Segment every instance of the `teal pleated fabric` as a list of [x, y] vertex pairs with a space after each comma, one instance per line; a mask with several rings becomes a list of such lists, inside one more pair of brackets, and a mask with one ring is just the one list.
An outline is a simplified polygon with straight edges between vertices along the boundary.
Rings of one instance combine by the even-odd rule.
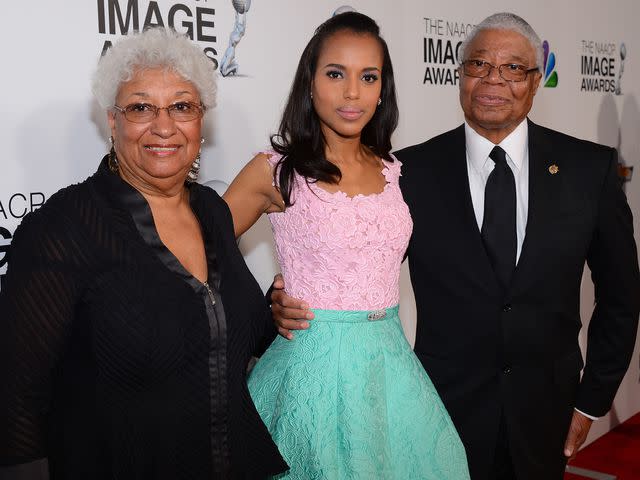
[[376, 312], [358, 311], [314, 310], [315, 316], [308, 330], [295, 332], [295, 338], [291, 341], [278, 337], [250, 373], [249, 389], [258, 410], [290, 468], [289, 472], [274, 478], [283, 479], [332, 479], [464, 480], [469, 478], [465, 452], [457, 433], [431, 381], [406, 340], [398, 316], [398, 306]]

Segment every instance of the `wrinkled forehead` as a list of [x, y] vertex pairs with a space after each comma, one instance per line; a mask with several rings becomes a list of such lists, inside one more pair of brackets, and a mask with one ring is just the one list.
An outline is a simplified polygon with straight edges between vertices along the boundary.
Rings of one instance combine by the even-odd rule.
[[489, 61], [512, 62], [522, 63], [528, 65], [536, 64], [536, 51], [530, 40], [518, 32], [507, 29], [486, 29], [478, 32], [468, 45], [465, 53], [467, 58], [476, 57], [480, 57]]

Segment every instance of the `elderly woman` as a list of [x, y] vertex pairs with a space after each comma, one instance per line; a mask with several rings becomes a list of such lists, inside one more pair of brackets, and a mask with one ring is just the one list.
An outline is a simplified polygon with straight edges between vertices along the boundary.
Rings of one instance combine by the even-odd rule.
[[93, 176], [52, 196], [42, 208], [26, 217], [16, 232], [5, 285], [0, 296], [0, 462], [8, 466], [48, 456], [52, 479], [262, 479], [287, 469], [251, 401], [246, 384], [246, 368], [251, 355], [268, 344], [274, 333], [264, 298], [236, 246], [231, 216], [227, 207], [215, 192], [192, 181], [197, 177], [204, 111], [215, 103], [215, 73], [209, 59], [184, 37], [166, 29], [153, 29], [118, 42], [100, 62], [94, 80], [94, 93], [107, 112], [112, 146]]

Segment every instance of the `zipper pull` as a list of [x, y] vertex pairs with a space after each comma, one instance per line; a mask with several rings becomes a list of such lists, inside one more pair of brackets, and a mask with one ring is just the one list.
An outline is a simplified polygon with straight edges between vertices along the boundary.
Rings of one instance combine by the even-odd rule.
[[216, 303], [215, 298], [211, 289], [208, 283], [209, 282], [204, 282], [203, 284], [206, 289], [208, 293], [208, 295], [212, 303], [212, 305], [215, 305]]

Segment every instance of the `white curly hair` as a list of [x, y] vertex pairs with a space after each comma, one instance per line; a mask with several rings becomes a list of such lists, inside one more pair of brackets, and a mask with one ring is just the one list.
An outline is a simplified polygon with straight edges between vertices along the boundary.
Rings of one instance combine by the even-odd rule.
[[168, 28], [158, 27], [148, 29], [142, 32], [125, 37], [113, 45], [99, 61], [92, 80], [92, 90], [99, 104], [106, 109], [113, 107], [118, 92], [122, 84], [132, 79], [137, 70], [148, 68], [166, 68], [177, 73], [196, 87], [203, 105], [208, 109], [215, 106], [217, 89], [216, 82], [217, 75], [213, 62], [187, 37]]
[[467, 50], [468, 46], [481, 31], [488, 30], [510, 30], [520, 34], [526, 38], [534, 49], [536, 54], [537, 67], [542, 71], [544, 67], [544, 58], [542, 42], [534, 30], [524, 19], [517, 15], [509, 12], [501, 12], [491, 15], [475, 26], [463, 42], [460, 48], [461, 55], [460, 60], [466, 60]]

